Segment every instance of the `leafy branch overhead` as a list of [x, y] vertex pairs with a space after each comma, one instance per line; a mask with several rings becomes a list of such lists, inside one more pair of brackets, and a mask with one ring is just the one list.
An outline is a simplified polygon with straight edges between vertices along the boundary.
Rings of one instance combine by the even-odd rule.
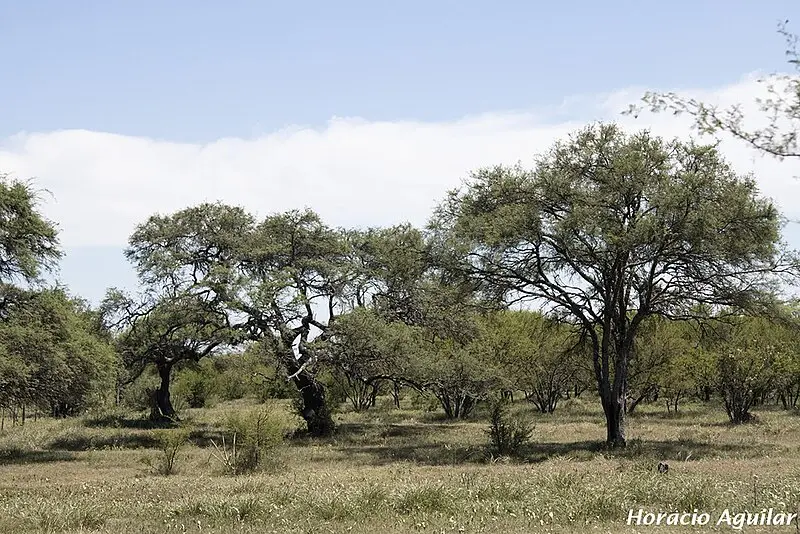
[[754, 100], [766, 125], [758, 127], [748, 123], [753, 118], [747, 116], [739, 104], [724, 108], [694, 98], [682, 96], [674, 92], [647, 92], [642, 98], [642, 104], [631, 105], [624, 113], [637, 116], [645, 109], [655, 112], [667, 111], [677, 115], [685, 114], [692, 118], [694, 127], [702, 134], [727, 133], [760, 151], [779, 158], [800, 158], [800, 54], [797, 35], [788, 32], [787, 21], [779, 25], [778, 32], [785, 38], [787, 62], [795, 73], [791, 74], [774, 74], [760, 79], [759, 83], [766, 95]]

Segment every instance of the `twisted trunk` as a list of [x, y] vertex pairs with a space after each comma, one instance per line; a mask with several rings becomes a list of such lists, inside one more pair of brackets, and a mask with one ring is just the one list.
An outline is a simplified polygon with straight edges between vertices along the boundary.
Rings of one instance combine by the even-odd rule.
[[173, 406], [171, 402], [170, 388], [171, 378], [172, 362], [157, 363], [157, 367], [160, 379], [160, 387], [153, 392], [150, 418], [153, 420], [172, 419], [176, 419], [176, 414]]

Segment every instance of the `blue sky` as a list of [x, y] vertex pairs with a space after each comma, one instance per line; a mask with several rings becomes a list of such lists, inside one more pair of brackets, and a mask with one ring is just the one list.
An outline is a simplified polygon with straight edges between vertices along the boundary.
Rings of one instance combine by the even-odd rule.
[[635, 85], [707, 87], [730, 82], [753, 70], [783, 68], [782, 43], [774, 31], [776, 21], [800, 15], [797, 1], [716, 0], [657, 2], [406, 1], [396, 2], [142, 1], [138, 2], [36, 1], [0, 1], [0, 61], [8, 78], [0, 87], [0, 101], [4, 102], [0, 134], [80, 128], [165, 139], [202, 142], [229, 136], [245, 136], [294, 124], [320, 124], [334, 116], [357, 116], [377, 120], [412, 119], [431, 121], [454, 119], [475, 113], [558, 105], [569, 95], [604, 92]]
[[[778, 20], [790, 19], [790, 28], [800, 32], [800, 5], [797, 1], [537, 2], [408, 1], [404, 2], [192, 2], [4, 1], [0, 1], [0, 66], [5, 75], [0, 90], [0, 171], [35, 177], [56, 196], [47, 212], [62, 226], [66, 256], [61, 277], [73, 290], [96, 301], [108, 285], [131, 285], [134, 277], [122, 258], [123, 234], [152, 211], [173, 209], [200, 200], [226, 199], [229, 179], [242, 191], [231, 202], [264, 194], [259, 210], [285, 209], [306, 198], [315, 209], [325, 198], [278, 196], [296, 178], [312, 189], [341, 180], [360, 152], [380, 153], [385, 160], [420, 161], [409, 138], [429, 131], [431, 144], [453, 138], [456, 126], [463, 144], [443, 150], [441, 162], [426, 152], [425, 164], [448, 176], [432, 189], [409, 162], [407, 188], [419, 187], [424, 209], [465, 171], [444, 159], [475, 152], [468, 139], [500, 139], [497, 128], [520, 145], [514, 152], [498, 147], [469, 160], [469, 165], [497, 163], [496, 159], [525, 159], [550, 141], [540, 132], [561, 133], [559, 127], [608, 116], [608, 95], [637, 96], [635, 89], [726, 90], [754, 71], [771, 72], [784, 68], [783, 43], [775, 31]], [[348, 205], [343, 201], [330, 211], [335, 223], [342, 210], [356, 212], [369, 201]], [[90, 220], [76, 218], [100, 205], [114, 205]], [[393, 222], [365, 213], [357, 224]], [[300, 168], [282, 154], [318, 161]], [[126, 221], [103, 235], [109, 215]], [[139, 182], [148, 193], [134, 203], [131, 199]], [[531, 143], [515, 136], [524, 120]], [[103, 187], [124, 197], [93, 195]], [[385, 141], [381, 146], [366, 144], [379, 138]], [[265, 150], [275, 155], [258, 159]]]

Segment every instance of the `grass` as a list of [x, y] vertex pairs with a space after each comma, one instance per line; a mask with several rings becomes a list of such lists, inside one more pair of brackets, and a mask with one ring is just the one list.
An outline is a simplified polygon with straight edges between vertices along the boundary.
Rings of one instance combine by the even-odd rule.
[[[0, 533], [32, 533], [290, 533], [527, 532], [647, 532], [656, 527], [627, 526], [628, 509], [709, 512], [715, 519], [723, 509], [759, 511], [764, 507], [795, 512], [800, 504], [800, 416], [788, 412], [762, 409], [757, 423], [732, 428], [719, 406], [687, 405], [683, 414], [667, 417], [660, 406], [644, 406], [629, 422], [630, 447], [621, 451], [607, 451], [600, 442], [605, 428], [596, 402], [588, 398], [564, 404], [554, 415], [531, 414], [535, 428], [531, 443], [514, 459], [494, 458], [487, 446], [485, 413], [468, 422], [446, 422], [434, 414], [407, 409], [338, 414], [340, 430], [333, 438], [317, 441], [299, 436], [273, 452], [267, 469], [245, 476], [222, 475], [211, 459], [210, 439], [218, 439], [228, 414], [260, 409], [252, 402], [223, 403], [211, 409], [187, 410], [191, 440], [175, 457], [177, 475], [156, 477], [141, 461], [156, 452], [158, 432], [132, 415], [65, 420], [45, 419], [7, 430], [0, 438]], [[660, 526], [658, 532], [731, 532], [729, 525], [702, 527]], [[791, 527], [745, 527], [746, 532], [797, 532]], [[664, 475], [655, 471], [658, 461], [668, 461], [671, 470]], [[531, 407], [517, 401], [512, 410], [529, 412]], [[286, 425], [296, 424], [287, 414]]]

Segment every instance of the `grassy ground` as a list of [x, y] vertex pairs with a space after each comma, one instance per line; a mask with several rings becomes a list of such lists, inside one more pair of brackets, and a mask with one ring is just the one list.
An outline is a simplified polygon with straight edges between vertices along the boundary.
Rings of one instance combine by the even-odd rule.
[[[486, 449], [486, 418], [450, 424], [420, 411], [377, 408], [374, 412], [338, 415], [340, 429], [335, 438], [317, 442], [297, 437], [275, 452], [262, 473], [240, 476], [224, 475], [209, 440], [219, 437], [217, 424], [227, 412], [257, 409], [251, 402], [226, 403], [212, 409], [190, 410], [191, 442], [176, 456], [177, 475], [156, 476], [145, 462], [157, 456], [155, 433], [133, 417], [57, 421], [46, 419], [9, 429], [0, 436], [0, 532], [10, 534], [34, 532], [179, 533], [458, 532], [736, 532], [728, 524], [713, 525], [726, 507], [733, 513], [773, 508], [777, 511], [796, 511], [800, 503], [800, 416], [782, 411], [760, 411], [757, 423], [731, 428], [718, 406], [687, 406], [679, 416], [667, 417], [660, 407], [646, 407], [629, 421], [630, 446], [624, 451], [606, 452], [599, 443], [605, 431], [596, 401], [588, 399], [567, 404], [552, 416], [534, 415], [534, 439], [518, 460], [494, 459]], [[696, 510], [711, 514], [709, 526], [627, 526], [628, 509], [663, 512]], [[745, 532], [798, 532], [796, 524], [786, 527], [745, 527]], [[659, 475], [655, 466], [661, 460], [669, 462], [669, 473]], [[515, 411], [530, 411], [523, 403], [516, 403]]]

